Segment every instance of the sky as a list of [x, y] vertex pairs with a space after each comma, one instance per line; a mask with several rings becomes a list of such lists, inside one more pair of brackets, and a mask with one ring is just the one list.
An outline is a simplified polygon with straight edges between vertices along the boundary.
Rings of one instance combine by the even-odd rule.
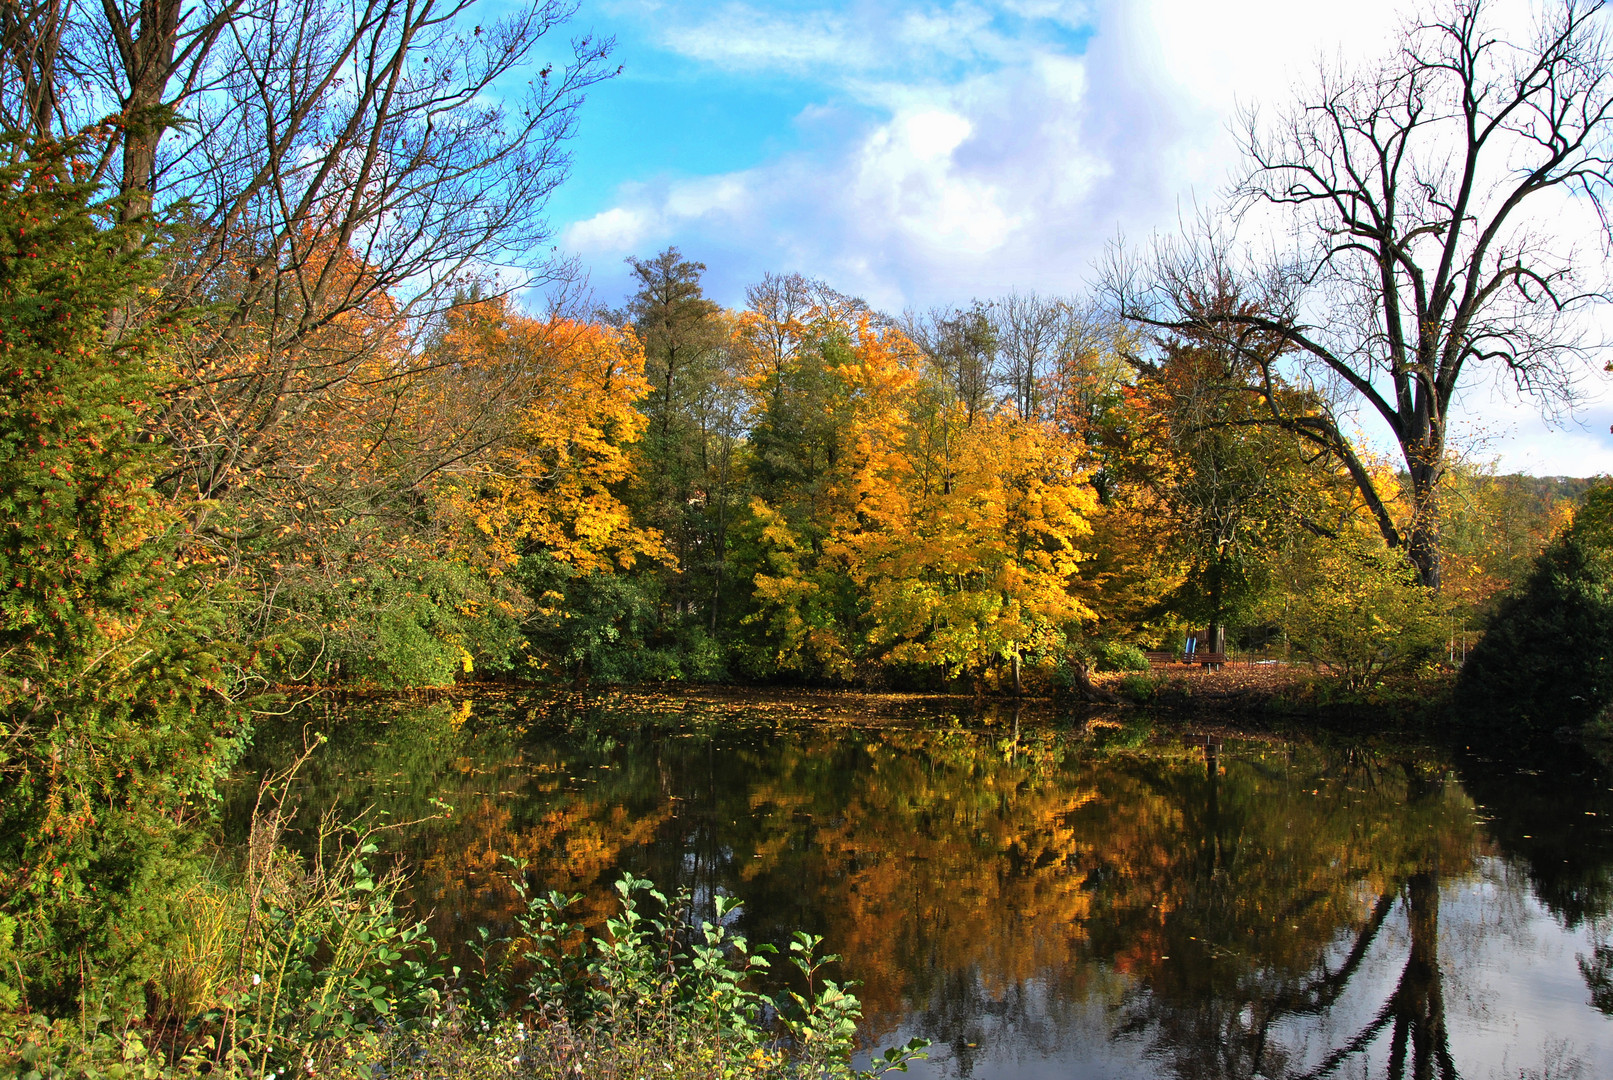
[[[1338, 5], [1271, 0], [885, 0], [790, 0], [698, 3], [687, 0], [584, 0], [570, 28], [615, 37], [620, 76], [591, 90], [572, 145], [572, 174], [548, 206], [558, 246], [581, 261], [600, 300], [617, 305], [630, 290], [626, 257], [648, 257], [671, 245], [707, 266], [707, 294], [729, 306], [743, 304], [744, 287], [766, 272], [802, 272], [891, 312], [960, 304], [1017, 290], [1062, 295], [1087, 293], [1106, 246], [1121, 236], [1132, 245], [1175, 230], [1198, 206], [1215, 206], [1240, 158], [1229, 127], [1239, 107], [1282, 106], [1322, 60], [1382, 54], [1408, 6], [1383, 0], [1350, 0], [1346, 22]], [[1473, 459], [1509, 471], [1581, 476], [1613, 471], [1613, 394], [1601, 372], [1587, 372], [1578, 409], [1546, 422], [1539, 404], [1480, 380], [1463, 389], [1459, 405], [1470, 421], [1456, 435]]]

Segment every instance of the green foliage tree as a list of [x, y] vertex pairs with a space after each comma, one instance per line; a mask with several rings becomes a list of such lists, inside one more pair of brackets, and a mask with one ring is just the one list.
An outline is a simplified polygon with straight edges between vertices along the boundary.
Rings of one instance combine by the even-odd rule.
[[1272, 601], [1271, 619], [1284, 630], [1297, 653], [1336, 676], [1346, 691], [1359, 692], [1379, 684], [1386, 676], [1411, 672], [1437, 658], [1446, 641], [1445, 608], [1437, 592], [1417, 581], [1414, 570], [1386, 546], [1367, 538], [1345, 536], [1334, 538], [1311, 538], [1293, 545], [1279, 570], [1282, 589]]
[[724, 602], [726, 536], [740, 506], [737, 455], [740, 447], [741, 393], [728, 344], [730, 335], [719, 306], [705, 296], [700, 281], [705, 265], [684, 258], [674, 247], [648, 260], [629, 259], [638, 288], [626, 311], [645, 350], [645, 376], [651, 389], [639, 405], [650, 421], [638, 448], [637, 477], [631, 499], [638, 520], [661, 533], [674, 559], [673, 565], [655, 570], [661, 580], [651, 591], [661, 602], [662, 635], [669, 647], [698, 628], [710, 633], [721, 619]]
[[157, 395], [166, 351], [185, 326], [171, 319], [119, 334], [120, 314], [142, 301], [160, 270], [143, 235], [116, 222], [118, 201], [98, 199], [86, 160], [96, 150], [92, 136], [63, 144], [14, 142], [13, 163], [0, 166], [0, 582], [0, 928], [0, 952], [11, 951], [0, 977], [6, 999], [34, 1006], [67, 1006], [99, 976], [112, 991], [138, 984], [164, 927], [173, 880], [184, 873], [189, 824], [208, 815], [216, 779], [228, 763], [233, 734], [224, 659], [210, 643], [171, 543], [176, 524], [150, 486], [162, 453], [139, 437], [141, 414]]
[[[1167, 344], [1162, 364], [1141, 366], [1139, 400], [1150, 401], [1155, 432], [1149, 454], [1132, 465], [1170, 511], [1172, 546], [1186, 574], [1168, 602], [1175, 613], [1206, 629], [1211, 650], [1224, 651], [1224, 632], [1229, 623], [1246, 623], [1269, 587], [1268, 561], [1284, 533], [1306, 521], [1306, 495], [1325, 485], [1325, 472], [1310, 469], [1296, 440], [1285, 432], [1262, 425], [1239, 357], [1230, 350], [1180, 341]], [[1275, 384], [1271, 392], [1298, 397]]]
[[721, 649], [700, 625], [690, 626], [674, 640], [664, 641], [657, 635], [658, 578], [650, 574], [612, 573], [585, 573], [542, 552], [524, 558], [515, 575], [533, 600], [533, 610], [522, 623], [533, 673], [545, 678], [569, 681], [579, 688], [593, 682], [622, 683], [687, 679], [712, 680], [725, 674]]

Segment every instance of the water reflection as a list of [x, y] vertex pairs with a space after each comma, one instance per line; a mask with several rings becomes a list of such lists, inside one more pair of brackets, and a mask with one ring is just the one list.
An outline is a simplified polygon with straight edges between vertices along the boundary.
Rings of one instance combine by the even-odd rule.
[[[869, 1036], [879, 1041], [921, 1033], [939, 1042], [927, 1075], [1243, 1077], [1565, 1075], [1613, 1075], [1613, 954], [1608, 934], [1613, 858], [1604, 787], [1593, 777], [1518, 777], [1498, 763], [1442, 761], [1433, 754], [1322, 744], [1234, 741], [1207, 749], [1153, 733], [1145, 722], [1089, 730], [1038, 718], [957, 716], [919, 702], [871, 719], [866, 702], [617, 696], [595, 699], [487, 699], [474, 704], [326, 706], [310, 718], [334, 737], [312, 766], [305, 797], [416, 820], [445, 799], [455, 812], [400, 834], [399, 850], [416, 872], [415, 896], [441, 942], [508, 921], [511, 896], [499, 877], [501, 854], [527, 859], [544, 884], [605, 902], [605, 884], [624, 867], [703, 897], [721, 890], [744, 897], [743, 928], [753, 939], [781, 941], [796, 927], [824, 934], [861, 987]], [[286, 758], [297, 732], [266, 732], [253, 768]], [[1489, 975], [1505, 967], [1524, 985], [1494, 985]], [[1530, 1000], [1553, 1003], [1536, 1018]]]

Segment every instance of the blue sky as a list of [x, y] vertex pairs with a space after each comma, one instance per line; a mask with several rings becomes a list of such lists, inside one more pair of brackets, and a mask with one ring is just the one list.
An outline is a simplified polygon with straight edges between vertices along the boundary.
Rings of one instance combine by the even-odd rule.
[[[1213, 204], [1238, 159], [1227, 125], [1238, 104], [1286, 101], [1320, 56], [1380, 54], [1404, 6], [1389, 0], [1353, 0], [1344, 23], [1336, 5], [1300, 5], [1287, 0], [794, 0], [699, 3], [657, 0], [585, 0], [570, 29], [614, 36], [623, 75], [594, 89], [582, 112], [572, 174], [548, 207], [559, 247], [581, 260], [601, 301], [618, 304], [628, 290], [625, 256], [647, 257], [671, 244], [708, 265], [707, 292], [723, 304], [741, 304], [744, 286], [768, 271], [807, 273], [890, 311], [964, 302], [1016, 290], [1079, 295], [1108, 241], [1172, 231], [1196, 203]], [[1479, 384], [1467, 392], [1478, 456], [1498, 457], [1503, 468], [1549, 473], [1613, 472], [1613, 409], [1597, 399], [1576, 420], [1547, 429], [1533, 406]]]

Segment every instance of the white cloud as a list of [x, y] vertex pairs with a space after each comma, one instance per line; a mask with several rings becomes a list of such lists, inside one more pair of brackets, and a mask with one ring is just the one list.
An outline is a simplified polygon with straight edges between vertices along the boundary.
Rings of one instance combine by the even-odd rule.
[[847, 19], [833, 12], [821, 11], [785, 16], [762, 12], [744, 4], [730, 4], [706, 10], [698, 21], [666, 23], [661, 35], [663, 43], [676, 53], [729, 70], [755, 71], [759, 68], [805, 69], [840, 68], [860, 69], [876, 65], [878, 56], [872, 40], [855, 32]]
[[[616, 207], [565, 231], [565, 245], [601, 263], [674, 241], [693, 253], [723, 248], [748, 264], [736, 269], [742, 282], [766, 269], [804, 270], [889, 307], [952, 300], [1009, 287], [1049, 287], [1031, 268], [1052, 259], [1084, 216], [1081, 204], [1106, 171], [1083, 151], [1079, 134], [1086, 89], [1081, 61], [1044, 52], [1012, 70], [977, 76], [954, 85], [883, 84], [868, 91], [889, 101], [888, 118], [864, 123], [855, 138], [827, 159], [802, 153], [722, 176], [633, 185], [620, 191]], [[1058, 288], [1076, 288], [1086, 264], [1065, 262]], [[701, 255], [718, 275], [734, 262]]]
[[651, 220], [643, 209], [617, 206], [569, 226], [563, 232], [562, 241], [567, 248], [584, 253], [637, 251], [653, 232]]
[[953, 157], [975, 128], [966, 116], [939, 108], [924, 108], [898, 115], [869, 135], [856, 157], [855, 182], [849, 192], [852, 210], [870, 230], [883, 222], [885, 235], [940, 249], [980, 255], [999, 249], [1025, 217], [1005, 206], [1005, 192], [997, 185], [959, 169]]
[[1001, 6], [1008, 11], [1023, 18], [1049, 21], [1070, 28], [1081, 28], [1091, 23], [1094, 14], [1092, 5], [1078, 0], [1006, 0]]
[[[868, 2], [790, 12], [768, 11], [756, 4], [733, 2], [717, 6], [655, 12], [659, 38], [664, 48], [728, 71], [752, 73], [779, 71], [827, 80], [850, 75], [880, 73], [934, 74], [938, 65], [986, 61], [1008, 64], [1026, 45], [1045, 38], [1042, 29], [1079, 26], [1079, 5], [1051, 2], [988, 4], [960, 0], [949, 5], [912, 5]], [[1005, 10], [1033, 29], [1017, 34], [1005, 33], [997, 24]]]
[[1588, 476], [1613, 474], [1613, 448], [1606, 425], [1577, 424], [1571, 427], [1550, 427], [1533, 417], [1531, 423], [1518, 425], [1510, 438], [1496, 444], [1500, 472], [1522, 472], [1545, 476]]

